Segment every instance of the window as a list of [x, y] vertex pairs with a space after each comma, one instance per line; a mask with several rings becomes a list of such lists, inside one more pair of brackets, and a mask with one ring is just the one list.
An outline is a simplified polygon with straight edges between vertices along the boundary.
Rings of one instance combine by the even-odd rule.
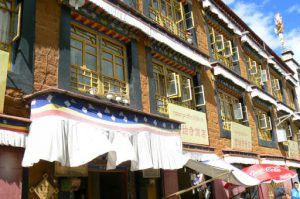
[[221, 90], [218, 90], [218, 92], [220, 103], [220, 107], [221, 117], [223, 125], [223, 129], [229, 131], [231, 131], [231, 122], [234, 122], [242, 124], [243, 122], [243, 107], [238, 98], [235, 97]]
[[[156, 103], [157, 111], [164, 114], [168, 114], [168, 102], [172, 103], [189, 108], [193, 109], [195, 106], [192, 80], [191, 76], [173, 70], [167, 65], [157, 62], [153, 62], [153, 66], [155, 82], [156, 90]], [[198, 93], [198, 95], [203, 95], [203, 91]]]
[[237, 47], [233, 47], [232, 41], [230, 39], [226, 38], [220, 33], [216, 32], [216, 31], [213, 27], [209, 27], [209, 36], [211, 51], [214, 61], [218, 61], [221, 63], [225, 66], [232, 70], [234, 70], [234, 68], [238, 62], [239, 60], [239, 54], [238, 49]]
[[293, 133], [292, 128], [288, 121], [285, 121], [281, 123], [278, 127], [278, 129], [284, 129], [286, 133], [286, 135], [287, 141], [285, 141], [282, 143], [285, 148], [287, 149], [288, 147], [288, 140], [293, 140]]
[[[21, 23], [20, 25], [21, 17], [21, 4], [16, 4], [15, 0], [0, 0], [0, 49], [1, 53], [6, 53], [8, 56], [8, 60], [12, 59], [13, 42], [17, 41], [20, 36], [20, 29]], [[12, 65], [8, 63], [8, 69], [11, 70]]]
[[126, 59], [125, 48], [122, 44], [109, 39], [108, 37], [100, 36], [97, 33], [76, 25], [72, 23], [71, 28], [71, 87], [77, 90], [85, 92], [89, 92], [93, 91], [97, 95], [102, 95], [111, 94], [125, 98], [128, 98], [128, 93], [126, 71]]
[[137, 3], [136, 0], [121, 0], [121, 2], [123, 2], [131, 7], [136, 8], [137, 7]]
[[272, 141], [272, 125], [271, 118], [269, 112], [263, 110], [258, 108], [255, 108], [255, 114], [257, 122], [259, 133], [259, 139], [265, 141]]
[[287, 91], [287, 95], [289, 100], [286, 101], [288, 101], [288, 105], [293, 109], [295, 110], [295, 103], [294, 99], [295, 99], [294, 93], [292, 88], [287, 88], [286, 93]]
[[177, 35], [181, 38], [185, 40], [187, 39], [187, 30], [189, 30], [193, 28], [193, 16], [192, 12], [189, 12], [185, 14], [183, 6], [183, 3], [177, 0], [151, 0], [150, 3], [149, 11], [149, 15], [151, 19], [165, 28], [169, 31]]
[[273, 74], [270, 74], [271, 83], [272, 93], [275, 98], [279, 101], [282, 101], [281, 84], [281, 80], [278, 78], [276, 78]]
[[250, 57], [246, 57], [246, 62], [248, 73], [249, 81], [256, 85], [257, 87], [262, 88], [262, 86], [267, 80], [267, 74], [266, 70], [264, 70], [262, 66], [258, 61], [254, 60]]

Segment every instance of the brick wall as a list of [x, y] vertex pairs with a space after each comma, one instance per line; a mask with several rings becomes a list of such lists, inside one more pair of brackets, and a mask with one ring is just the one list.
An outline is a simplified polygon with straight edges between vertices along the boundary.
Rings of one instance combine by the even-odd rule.
[[30, 111], [29, 107], [26, 107], [26, 103], [23, 98], [24, 93], [19, 90], [10, 88], [7, 88], [6, 91], [5, 95], [4, 108], [4, 114], [16, 116], [21, 117], [29, 118], [30, 112]]
[[36, 91], [44, 89], [50, 87], [57, 87], [57, 73], [58, 69], [59, 49], [59, 40], [60, 10], [60, 6], [56, 0], [40, 0], [36, 2], [36, 29], [35, 54], [34, 69], [35, 67], [34, 76], [34, 90]]
[[193, 6], [194, 21], [194, 25], [196, 30], [196, 35], [198, 44], [198, 48], [204, 53], [208, 55], [209, 55], [208, 42], [207, 38], [207, 34], [205, 30], [205, 21], [202, 12], [202, 4], [195, 0], [193, 0], [192, 4]]
[[[141, 90], [142, 104], [144, 113], [145, 112], [150, 112], [149, 92], [149, 86], [147, 70], [146, 48], [145, 43], [146, 43], [147, 39], [144, 35], [140, 35], [140, 42], [138, 42], [138, 58], [140, 69]], [[146, 41], [144, 42], [142, 41]]]

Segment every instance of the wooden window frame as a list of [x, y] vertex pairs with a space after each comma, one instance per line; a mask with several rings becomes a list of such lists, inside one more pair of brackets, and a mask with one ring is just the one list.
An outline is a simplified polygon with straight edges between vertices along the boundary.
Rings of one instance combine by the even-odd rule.
[[[278, 101], [283, 101], [282, 91], [281, 86], [281, 79], [277, 76], [274, 74], [270, 72], [270, 79], [272, 94]], [[274, 89], [274, 83], [276, 82], [278, 81], [279, 87], [279, 89]], [[277, 81], [275, 81], [276, 79]]]
[[[242, 119], [235, 119], [234, 108], [236, 104], [240, 104], [242, 109], [242, 107], [243, 107], [242, 104], [238, 98], [220, 89], [218, 89], [219, 102], [220, 106], [220, 114], [223, 126], [222, 127], [224, 130], [231, 131], [231, 122], [235, 122], [238, 123], [243, 124], [243, 121], [244, 115]], [[242, 110], [242, 114], [244, 113], [243, 110]], [[226, 103], [226, 107], [225, 105]]]
[[[254, 110], [256, 111], [254, 111], [257, 123], [256, 121], [256, 123], [258, 131], [258, 135], [259, 139], [263, 141], [272, 142], [273, 140], [272, 122], [271, 120], [270, 111], [266, 111], [261, 109], [262, 108], [255, 107]], [[264, 116], [267, 117], [267, 123], [269, 123], [270, 128], [262, 128], [260, 127], [260, 123], [259, 121], [262, 115], [266, 115]]]
[[[151, 0], [150, 2], [149, 9], [149, 15], [152, 20], [168, 30], [169, 31], [183, 39], [186, 40], [189, 38], [188, 31], [194, 28], [194, 23], [193, 12], [191, 11], [185, 13], [184, 9], [183, 2], [177, 0]], [[186, 22], [187, 20], [191, 20], [191, 27], [187, 27]], [[163, 13], [163, 6], [165, 6], [165, 13]], [[154, 1], [157, 3], [155, 4], [154, 5]], [[177, 14], [180, 12], [179, 16]], [[176, 17], [180, 16], [180, 18]]]
[[[118, 96], [129, 101], [128, 81], [127, 72], [127, 62], [126, 47], [124, 44], [115, 41], [107, 36], [105, 36], [82, 25], [75, 23], [71, 23], [72, 28], [78, 29], [80, 31], [86, 32], [85, 38], [78, 34], [71, 35], [70, 40], [73, 39], [82, 42], [82, 66], [76, 66], [71, 64], [71, 82], [71, 83], [75, 85], [70, 88], [95, 95], [105, 96], [110, 93], [116, 97]], [[121, 56], [123, 61], [123, 70], [124, 80], [121, 80], [116, 77], [116, 63], [114, 62], [112, 63], [113, 71], [113, 76], [109, 77], [104, 74], [103, 68], [104, 54], [107, 50], [104, 50], [102, 43], [103, 40], [107, 41], [119, 47], [120, 47], [123, 56]], [[92, 70], [87, 67], [86, 54], [92, 54], [87, 51], [86, 46], [88, 45], [95, 48], [96, 52], [95, 56], [96, 58], [96, 70]], [[120, 92], [111, 92], [109, 89], [113, 83], [111, 82], [118, 82], [114, 84], [121, 85], [124, 87], [120, 87]], [[78, 76], [82, 76], [90, 78], [90, 84], [85, 84], [79, 81]], [[95, 43], [87, 41], [87, 37], [88, 38], [95, 41]], [[113, 53], [112, 55], [112, 61], [115, 60]], [[75, 79], [73, 76], [75, 73]], [[82, 85], [79, 88], [78, 85]], [[108, 89], [106, 88], [108, 84]], [[89, 74], [89, 76], [85, 74]], [[109, 52], [112, 53], [112, 51]]]
[[[0, 10], [2, 10], [6, 11], [10, 13], [9, 35], [9, 39], [8, 43], [6, 43], [0, 42], [0, 51], [8, 52], [9, 54], [9, 61], [6, 66], [2, 66], [2, 67], [6, 67], [9, 70], [7, 71], [11, 71], [12, 67], [12, 61], [13, 57], [12, 53], [13, 49], [13, 43], [17, 41], [20, 37], [21, 33], [21, 29], [22, 9], [22, 2], [16, 4], [16, 0], [1, 0], [0, 3]], [[10, 4], [10, 8], [4, 6], [8, 1]], [[15, 28], [15, 20], [16, 22], [16, 31]], [[16, 16], [17, 13], [17, 18]]]
[[289, 99], [288, 100], [288, 106], [289, 106], [293, 109], [295, 110], [296, 108], [295, 100], [295, 96], [294, 89], [290, 86], [287, 85], [287, 90], [286, 88], [287, 95]]
[[[124, 98], [129, 99], [128, 84], [127, 69], [127, 65], [126, 46], [125, 46], [122, 44], [113, 40], [106, 36], [100, 36], [100, 42], [101, 40], [100, 49], [100, 53], [102, 54], [101, 59], [101, 63], [103, 60], [103, 54], [104, 50], [107, 54], [109, 52], [103, 48], [102, 41], [105, 40], [108, 42], [112, 43], [112, 44], [117, 46], [122, 49], [122, 56], [114, 54], [112, 54], [113, 60], [112, 65], [113, 63], [113, 77], [111, 77], [104, 75], [103, 68], [103, 64], [100, 64], [101, 72], [102, 90], [103, 88], [104, 95], [109, 94], [113, 94]], [[115, 84], [119, 84], [124, 86], [122, 87], [120, 87], [120, 93], [110, 92], [112, 91], [107, 91], [105, 87], [106, 79], [108, 79], [110, 81], [115, 82]], [[116, 70], [117, 66], [116, 61], [116, 57], [118, 57], [122, 59], [123, 61], [123, 76], [124, 80], [121, 80], [117, 78], [116, 74], [117, 74]]]
[[[239, 62], [240, 55], [239, 54], [239, 50], [237, 46], [233, 46], [233, 44], [231, 40], [224, 36], [221, 32], [217, 32], [214, 27], [210, 26], [208, 26], [209, 36], [209, 40], [211, 52], [214, 59], [214, 61], [218, 61], [231, 70], [234, 70], [234, 65]], [[222, 42], [223, 47], [219, 49], [218, 46], [218, 42]], [[218, 41], [217, 37], [220, 37], [219, 41]]]
[[[261, 88], [262, 88], [264, 82], [262, 82], [262, 71], [264, 70], [262, 64], [248, 55], [246, 55], [246, 63], [248, 74], [248, 80], [258, 87]], [[253, 69], [254, 67], [255, 69], [255, 70]], [[257, 72], [254, 72], [255, 71]]]
[[[188, 75], [183, 72], [176, 70], [164, 63], [154, 60], [153, 63], [154, 67], [154, 71], [153, 69], [156, 84], [160, 82], [160, 86], [163, 86], [161, 85], [159, 77], [163, 77], [163, 83], [165, 87], [163, 90], [165, 90], [165, 93], [160, 93], [156, 88], [156, 94], [155, 92], [156, 98], [156, 108], [158, 112], [164, 114], [168, 114], [168, 103], [172, 103], [192, 109], [196, 109], [195, 100], [195, 94], [193, 90], [194, 88], [192, 78], [193, 77]], [[173, 96], [168, 96], [167, 92], [168, 90], [168, 82], [167, 77], [168, 73], [175, 73], [176, 78], [178, 82], [178, 94]], [[189, 80], [190, 80], [190, 90], [192, 98], [189, 100], [184, 100], [182, 97], [183, 83], [183, 79], [185, 78]], [[160, 67], [160, 70], [156, 69]], [[157, 84], [156, 87], [158, 86]]]

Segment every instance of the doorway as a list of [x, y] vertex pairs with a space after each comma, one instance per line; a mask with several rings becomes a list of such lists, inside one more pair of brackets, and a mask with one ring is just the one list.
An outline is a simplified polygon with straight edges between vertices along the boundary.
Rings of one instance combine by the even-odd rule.
[[90, 188], [91, 198], [96, 199], [127, 199], [128, 194], [127, 193], [127, 172], [91, 172], [89, 175], [89, 182]]

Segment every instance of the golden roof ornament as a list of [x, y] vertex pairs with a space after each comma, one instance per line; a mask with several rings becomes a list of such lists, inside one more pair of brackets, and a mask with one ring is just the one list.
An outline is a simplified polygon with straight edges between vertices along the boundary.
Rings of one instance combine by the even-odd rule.
[[282, 17], [279, 12], [277, 14], [276, 12], [275, 19], [275, 23], [276, 27], [275, 28], [275, 32], [278, 36], [281, 42], [283, 52], [287, 51], [286, 50], [285, 43], [284, 34], [283, 36], [284, 30], [284, 25]]

